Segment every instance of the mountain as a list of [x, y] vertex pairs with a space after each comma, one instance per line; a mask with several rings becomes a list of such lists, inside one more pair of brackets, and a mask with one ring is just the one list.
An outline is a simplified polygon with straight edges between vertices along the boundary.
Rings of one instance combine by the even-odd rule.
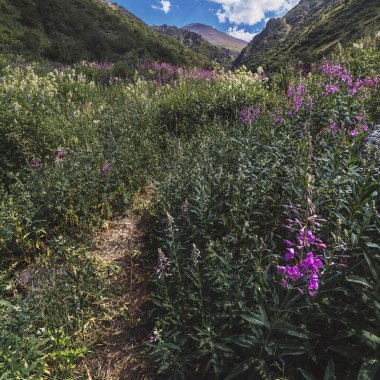
[[157, 33], [135, 16], [125, 9], [117, 5], [104, 0], [0, 0], [0, 53], [5, 54], [17, 54], [34, 59], [46, 59], [66, 63], [72, 63], [82, 60], [111, 61], [130, 60], [157, 60], [184, 66], [202, 65], [206, 59], [174, 39]]
[[247, 42], [233, 37], [214, 28], [210, 26], [202, 24], [197, 23], [193, 24], [189, 24], [181, 28], [195, 33], [196, 33], [202, 36], [206, 40], [210, 43], [216, 46], [225, 48], [234, 51], [239, 52], [247, 46]]
[[247, 47], [242, 51], [233, 66], [245, 65], [254, 71], [259, 66], [263, 66], [267, 70], [273, 70], [277, 69], [286, 62], [298, 60], [310, 61], [321, 57], [330, 51], [339, 43], [346, 45], [350, 44], [364, 35], [380, 29], [380, 0], [303, 0], [283, 17], [270, 20], [263, 31], [254, 37]]
[[204, 56], [209, 60], [215, 60], [220, 63], [228, 65], [238, 56], [237, 52], [222, 47], [218, 47], [212, 44], [205, 39], [199, 34], [192, 32], [188, 30], [178, 28], [174, 26], [163, 25], [161, 26], [153, 26], [152, 28], [153, 30], [162, 34], [170, 36], [175, 38], [187, 47]]

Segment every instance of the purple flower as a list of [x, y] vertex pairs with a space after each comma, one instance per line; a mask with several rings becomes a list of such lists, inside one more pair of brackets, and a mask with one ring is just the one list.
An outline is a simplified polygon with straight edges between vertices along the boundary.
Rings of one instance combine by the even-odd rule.
[[97, 69], [112, 69], [114, 65], [113, 63], [109, 62], [97, 62], [99, 63], [95, 63], [94, 67]]
[[299, 237], [300, 245], [303, 246], [303, 245], [308, 246], [311, 244], [315, 243], [316, 238], [315, 237], [310, 230], [307, 230], [305, 236], [303, 228], [299, 233]]
[[298, 266], [292, 266], [294, 267], [288, 266], [277, 266], [277, 269], [278, 273], [283, 275], [287, 281], [291, 281], [294, 282], [298, 280], [303, 277], [303, 275], [300, 271]]
[[364, 78], [362, 82], [366, 87], [375, 87], [377, 86], [379, 82], [379, 78], [377, 77], [366, 77], [368, 78]]
[[284, 243], [287, 248], [289, 248], [293, 247], [293, 243], [289, 240], [284, 240]]
[[355, 116], [356, 121], [359, 123], [363, 120], [363, 116], [359, 114]]
[[41, 165], [41, 160], [38, 158], [33, 159], [30, 163], [30, 166], [34, 169], [38, 169], [40, 168], [42, 164]]
[[365, 124], [362, 129], [363, 129], [364, 132], [367, 132], [369, 128], [367, 124]]
[[340, 92], [340, 88], [337, 86], [332, 84], [332, 85], [327, 84], [325, 87], [325, 95], [336, 94], [334, 93]]
[[310, 111], [313, 109], [314, 109], [315, 105], [314, 107], [313, 99], [309, 96], [306, 104], [306, 108], [309, 112]]
[[351, 132], [351, 136], [355, 137], [358, 136], [358, 131], [356, 130], [352, 130]]
[[290, 87], [291, 88], [288, 88], [286, 95], [288, 99], [292, 98], [294, 95], [294, 89]]
[[338, 129], [337, 123], [336, 125], [335, 123], [330, 126], [332, 132], [334, 133], [338, 133], [339, 127]]
[[316, 294], [316, 290], [318, 290], [319, 286], [319, 279], [317, 274], [312, 274], [309, 280], [308, 287], [309, 293], [311, 296], [315, 296]]
[[252, 108], [246, 108], [240, 111], [240, 120], [242, 125], [245, 126], [251, 125], [254, 119], [258, 119], [260, 116], [261, 112], [259, 106]]
[[274, 118], [274, 122], [276, 125], [280, 125], [284, 123], [284, 121], [283, 117], [279, 115], [275, 115]]
[[55, 152], [55, 156], [57, 160], [58, 160], [62, 159], [68, 155], [68, 152], [64, 150], [58, 150], [56, 151]]
[[257, 119], [260, 117], [261, 111], [259, 107], [257, 106], [253, 108], [252, 113], [254, 118]]
[[295, 256], [295, 252], [294, 248], [287, 248], [285, 255], [285, 259], [286, 261], [290, 261], [293, 260], [294, 256]]
[[102, 167], [101, 171], [100, 171], [102, 175], [106, 175], [110, 173], [112, 170], [112, 165], [109, 163], [105, 162]]
[[302, 272], [310, 272], [314, 274], [318, 272], [320, 267], [324, 266], [323, 265], [322, 261], [318, 258], [314, 256], [313, 252], [309, 252], [306, 257], [306, 259], [302, 260], [300, 264]]
[[[293, 99], [293, 109], [288, 114], [292, 117], [296, 117], [300, 110], [301, 110], [303, 103], [303, 94], [307, 92], [307, 88], [303, 85], [302, 86], [301, 84], [296, 87], [289, 87], [287, 91], [287, 96], [288, 100]], [[309, 102], [306, 106], [312, 107], [311, 103]], [[312, 108], [308, 108], [309, 110]]]

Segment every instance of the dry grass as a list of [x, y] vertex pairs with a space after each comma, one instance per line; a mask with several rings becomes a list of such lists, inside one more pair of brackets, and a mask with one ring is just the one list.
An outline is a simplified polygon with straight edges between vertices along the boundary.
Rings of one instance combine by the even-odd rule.
[[147, 353], [147, 349], [144, 343], [148, 338], [150, 332], [144, 325], [140, 315], [149, 296], [148, 287], [149, 279], [153, 272], [153, 263], [147, 259], [145, 240], [146, 231], [142, 222], [142, 216], [148, 207], [150, 200], [150, 190], [136, 198], [134, 208], [129, 215], [121, 219], [110, 222], [108, 230], [96, 235], [96, 247], [93, 253], [101, 265], [114, 267], [118, 273], [110, 283], [112, 296], [107, 307], [111, 317], [101, 323], [92, 334], [93, 344], [92, 353], [81, 365], [82, 378], [109, 380], [115, 379], [136, 380], [151, 379]]

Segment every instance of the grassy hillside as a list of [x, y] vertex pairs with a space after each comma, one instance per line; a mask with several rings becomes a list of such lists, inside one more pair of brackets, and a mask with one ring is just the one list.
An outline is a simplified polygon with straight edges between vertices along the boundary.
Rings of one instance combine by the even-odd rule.
[[305, 60], [311, 60], [323, 56], [339, 43], [346, 45], [351, 43], [367, 33], [380, 30], [380, 2], [376, 0], [303, 0], [290, 11], [284, 17], [270, 20], [264, 30], [256, 36], [242, 52], [235, 62], [235, 66], [245, 65], [250, 68], [254, 69], [261, 65], [267, 69], [276, 69], [290, 60], [296, 61], [300, 59]]
[[181, 28], [187, 30], [188, 30], [201, 35], [205, 39], [212, 44], [216, 46], [225, 48], [236, 52], [240, 52], [243, 48], [247, 46], [247, 42], [244, 41], [231, 36], [216, 29], [210, 26], [202, 24], [197, 23], [193, 24], [189, 24]]
[[209, 42], [200, 35], [191, 31], [175, 27], [176, 26], [161, 25], [163, 26], [154, 26], [152, 27], [154, 31], [170, 36], [175, 38], [189, 48], [202, 55], [209, 60], [215, 60], [222, 64], [227, 64], [237, 57], [236, 51], [229, 50], [225, 48], [215, 46]]
[[4, 53], [19, 54], [35, 59], [42, 57], [54, 61], [70, 63], [85, 59], [103, 61], [107, 60], [136, 59], [143, 59], [158, 60], [181, 65], [191, 65], [203, 63], [203, 58], [177, 41], [153, 32], [148, 26], [127, 11], [121, 12], [122, 8], [108, 5], [104, 1], [90, 0], [0, 0], [0, 51]]

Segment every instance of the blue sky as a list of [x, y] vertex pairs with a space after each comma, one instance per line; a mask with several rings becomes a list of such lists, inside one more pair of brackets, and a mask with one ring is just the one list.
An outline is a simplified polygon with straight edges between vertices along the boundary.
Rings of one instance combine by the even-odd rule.
[[263, 29], [268, 19], [274, 17], [283, 15], [288, 10], [298, 3], [298, 0], [112, 0], [123, 6], [150, 25], [160, 25], [165, 24], [178, 26], [180, 27], [190, 23], [203, 23], [214, 27], [238, 38], [249, 40], [258, 32]]

